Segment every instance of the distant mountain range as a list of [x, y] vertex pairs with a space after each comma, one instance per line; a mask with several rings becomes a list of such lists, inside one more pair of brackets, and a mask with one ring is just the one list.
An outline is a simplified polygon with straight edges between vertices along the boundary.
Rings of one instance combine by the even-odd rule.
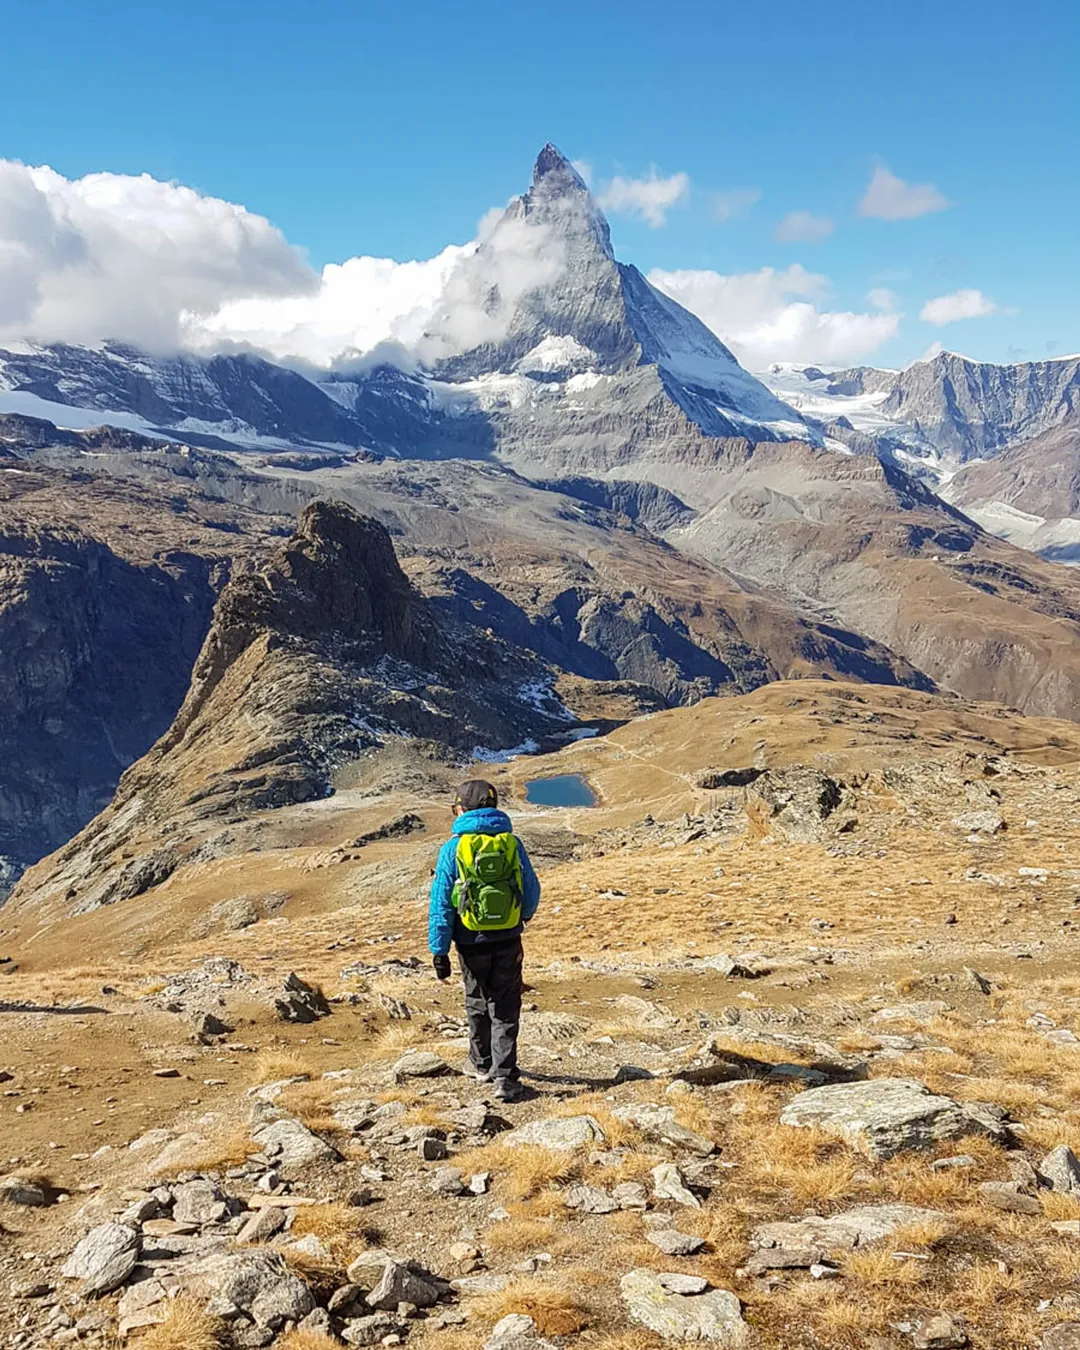
[[[471, 628], [510, 647], [507, 668], [528, 672], [484, 749], [501, 751], [535, 734], [530, 691], [558, 689], [569, 710], [642, 710], [801, 675], [823, 674], [953, 692], [1080, 720], [1080, 576], [991, 536], [975, 520], [1066, 559], [1078, 500], [1077, 359], [1008, 367], [984, 366], [947, 354], [900, 372], [782, 367], [756, 379], [702, 323], [613, 256], [607, 224], [581, 177], [553, 146], [544, 147], [529, 186], [460, 266], [415, 353], [399, 362], [302, 372], [249, 354], [153, 356], [114, 344], [97, 349], [21, 344], [0, 353], [0, 648], [7, 699], [0, 714], [8, 755], [0, 766], [0, 853], [20, 867], [82, 825], [175, 718], [221, 590], [229, 578], [261, 566], [294, 517], [314, 498], [337, 498], [385, 527], [424, 608], [458, 634]], [[444, 663], [415, 655], [415, 671], [371, 660], [360, 716], [372, 738], [399, 733], [387, 710], [425, 687], [454, 688]], [[303, 740], [339, 736], [328, 709], [305, 706]], [[448, 754], [463, 752], [442, 733], [430, 698], [431, 735]], [[320, 659], [336, 663], [331, 604]], [[291, 765], [295, 747], [275, 743], [267, 749]], [[273, 631], [259, 640], [290, 645], [297, 635]], [[208, 763], [219, 750], [210, 719]]]

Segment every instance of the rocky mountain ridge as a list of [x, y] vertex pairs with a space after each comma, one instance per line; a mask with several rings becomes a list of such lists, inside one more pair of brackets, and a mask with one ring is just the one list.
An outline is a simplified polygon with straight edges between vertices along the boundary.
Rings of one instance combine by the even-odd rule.
[[54, 857], [31, 870], [16, 889], [12, 904], [29, 888], [46, 911], [62, 903], [77, 915], [157, 886], [199, 847], [206, 859], [215, 855], [214, 833], [264, 811], [328, 795], [335, 769], [388, 738], [405, 736], [462, 753], [487, 744], [503, 745], [565, 727], [571, 717], [551, 691], [545, 669], [533, 655], [509, 647], [491, 634], [451, 624], [417, 594], [401, 569], [385, 528], [342, 503], [316, 502], [303, 509], [294, 535], [262, 565], [238, 575], [223, 589], [183, 704], [167, 734], [122, 776], [111, 805]]

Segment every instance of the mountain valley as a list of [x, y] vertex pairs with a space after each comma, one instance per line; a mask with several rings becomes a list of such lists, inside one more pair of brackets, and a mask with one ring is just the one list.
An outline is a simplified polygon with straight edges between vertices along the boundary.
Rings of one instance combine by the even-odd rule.
[[[415, 346], [313, 369], [232, 350], [213, 355], [20, 342], [0, 352], [0, 958], [6, 1172], [0, 1183], [0, 1342], [16, 1350], [77, 1343], [98, 1350], [333, 1350], [362, 1344], [460, 1350], [652, 1350], [693, 1341], [770, 1350], [1065, 1350], [1080, 1343], [1075, 1247], [1080, 1239], [1080, 988], [1075, 977], [1080, 835], [1080, 576], [1077, 572], [1076, 358], [995, 367], [945, 353], [900, 371], [779, 366], [758, 379], [708, 327], [615, 257], [605, 216], [578, 169], [549, 144], [530, 183], [461, 259]], [[543, 904], [526, 932], [525, 1099], [505, 1104], [468, 1074], [459, 989], [434, 983], [426, 943], [428, 885], [456, 783], [489, 777], [538, 867]], [[592, 805], [539, 806], [532, 785], [568, 776]]]

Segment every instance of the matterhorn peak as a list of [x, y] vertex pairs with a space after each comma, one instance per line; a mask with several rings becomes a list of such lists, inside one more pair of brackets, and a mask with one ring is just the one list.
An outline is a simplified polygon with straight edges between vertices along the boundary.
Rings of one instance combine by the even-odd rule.
[[587, 184], [574, 166], [552, 142], [548, 142], [541, 150], [534, 164], [532, 177], [534, 187], [538, 185], [542, 179], [553, 177], [563, 180], [562, 186], [575, 188], [583, 192], [588, 192]]

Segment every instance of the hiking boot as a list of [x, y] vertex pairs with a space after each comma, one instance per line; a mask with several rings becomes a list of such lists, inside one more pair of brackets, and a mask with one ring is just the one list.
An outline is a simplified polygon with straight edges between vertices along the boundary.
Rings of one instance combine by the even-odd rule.
[[503, 1078], [496, 1080], [494, 1094], [495, 1100], [508, 1103], [519, 1101], [523, 1095], [523, 1089], [521, 1083], [516, 1080]]
[[479, 1069], [472, 1061], [467, 1059], [462, 1069], [462, 1073], [469, 1078], [482, 1083], [487, 1083], [492, 1081], [492, 1077], [490, 1068], [486, 1070]]

